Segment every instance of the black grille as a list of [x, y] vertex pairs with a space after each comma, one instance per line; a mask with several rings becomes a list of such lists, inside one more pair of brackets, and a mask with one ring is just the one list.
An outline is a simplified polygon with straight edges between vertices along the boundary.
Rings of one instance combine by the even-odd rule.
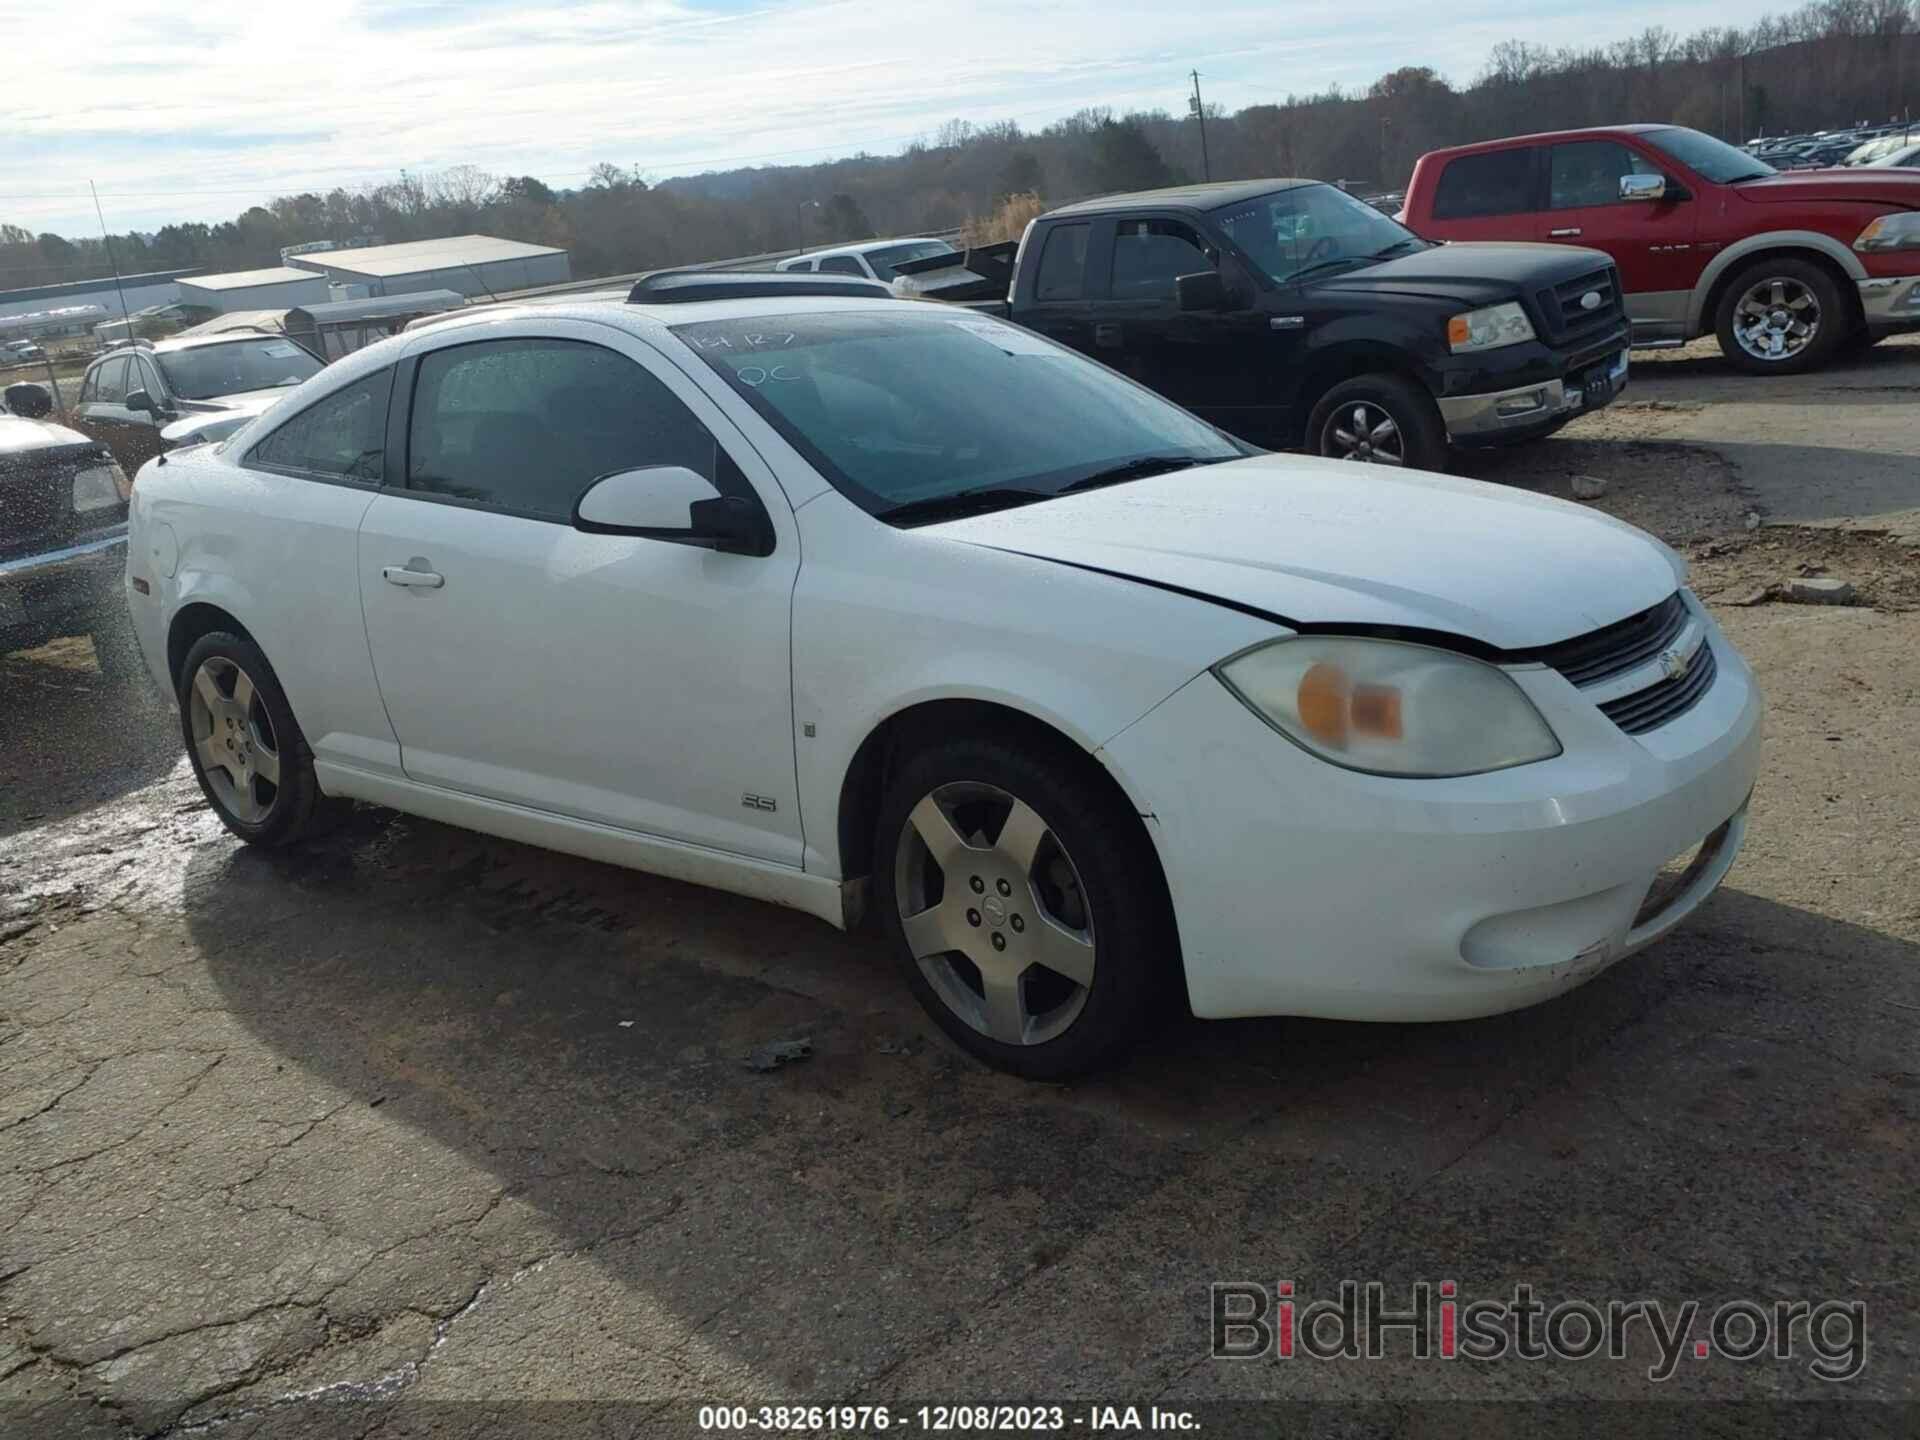
[[1529, 658], [1536, 659], [1561, 672], [1574, 686], [1585, 687], [1633, 669], [1666, 649], [1686, 626], [1688, 613], [1679, 591], [1658, 605], [1599, 630], [1532, 653]]
[[[1598, 333], [1619, 325], [1624, 312], [1616, 272], [1609, 266], [1558, 284], [1551, 289], [1540, 292], [1539, 302], [1553, 337], [1563, 342], [1575, 341], [1586, 335]], [[1591, 309], [1582, 306], [1583, 298], [1590, 293], [1599, 294], [1599, 303]]]
[[1626, 733], [1637, 735], [1656, 729], [1692, 708], [1711, 686], [1717, 673], [1717, 662], [1710, 642], [1702, 642], [1685, 674], [1677, 678], [1663, 680], [1632, 694], [1601, 705], [1600, 709]]

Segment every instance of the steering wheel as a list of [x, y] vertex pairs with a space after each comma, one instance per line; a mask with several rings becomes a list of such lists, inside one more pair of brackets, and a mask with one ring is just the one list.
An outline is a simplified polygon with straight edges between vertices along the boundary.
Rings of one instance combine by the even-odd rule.
[[1331, 258], [1338, 247], [1333, 236], [1321, 236], [1310, 248], [1302, 263], [1311, 264], [1323, 258]]

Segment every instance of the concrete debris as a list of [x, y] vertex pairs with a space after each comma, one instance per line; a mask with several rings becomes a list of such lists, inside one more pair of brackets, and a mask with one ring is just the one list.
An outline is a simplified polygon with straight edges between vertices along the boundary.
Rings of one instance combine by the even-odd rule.
[[1857, 596], [1854, 586], [1848, 581], [1827, 577], [1811, 578], [1793, 578], [1786, 585], [1786, 598], [1796, 603], [1842, 605], [1853, 604]]
[[770, 1072], [785, 1065], [810, 1058], [813, 1052], [811, 1039], [806, 1036], [790, 1039], [776, 1040], [755, 1048], [748, 1056], [745, 1062], [748, 1068], [760, 1072]]
[[1589, 475], [1573, 475], [1571, 479], [1571, 492], [1576, 499], [1589, 500], [1598, 498], [1606, 493], [1609, 483], [1601, 477]]

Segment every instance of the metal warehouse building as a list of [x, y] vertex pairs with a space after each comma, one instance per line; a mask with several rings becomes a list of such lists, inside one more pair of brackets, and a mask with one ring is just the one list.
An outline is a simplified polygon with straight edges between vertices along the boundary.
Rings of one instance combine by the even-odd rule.
[[311, 302], [323, 303], [331, 299], [327, 276], [302, 269], [277, 267], [194, 277], [179, 282], [179, 303], [223, 313], [236, 310], [283, 309]]
[[339, 298], [365, 298], [439, 289], [454, 290], [467, 297], [492, 297], [504, 292], [571, 280], [569, 256], [566, 250], [481, 235], [466, 235], [364, 248], [325, 251], [287, 256], [288, 265], [321, 274], [347, 292]]
[[177, 279], [196, 272], [192, 268], [123, 275], [117, 285], [112, 277], [0, 291], [0, 318], [72, 310], [78, 316], [69, 328], [81, 331], [101, 314], [87, 315], [84, 307], [99, 306], [102, 313], [122, 314], [123, 300], [127, 311], [174, 303], [179, 299]]

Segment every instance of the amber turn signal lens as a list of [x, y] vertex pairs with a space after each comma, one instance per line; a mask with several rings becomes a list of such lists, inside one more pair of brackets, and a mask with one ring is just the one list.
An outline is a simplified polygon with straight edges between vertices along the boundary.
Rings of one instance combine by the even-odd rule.
[[1301, 724], [1315, 738], [1332, 747], [1344, 749], [1348, 738], [1350, 681], [1345, 669], [1325, 661], [1312, 665], [1301, 679], [1297, 693], [1297, 706]]
[[1471, 328], [1465, 315], [1457, 315], [1450, 319], [1448, 325], [1448, 341], [1451, 346], [1465, 345], [1471, 338]]

